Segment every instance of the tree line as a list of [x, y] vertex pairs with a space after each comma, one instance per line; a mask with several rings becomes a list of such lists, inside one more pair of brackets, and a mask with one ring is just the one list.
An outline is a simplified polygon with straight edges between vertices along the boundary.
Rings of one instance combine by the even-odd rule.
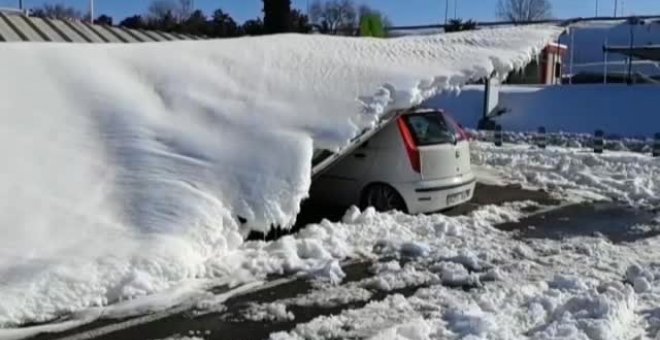
[[[385, 36], [385, 28], [391, 24], [386, 16], [378, 10], [365, 5], [357, 6], [353, 0], [332, 0], [326, 1], [316, 0], [310, 5], [309, 15], [291, 6], [291, 0], [263, 0], [263, 19], [259, 17], [239, 23], [228, 13], [219, 8], [209, 14], [201, 10], [193, 8], [193, 0], [152, 0], [144, 14], [131, 15], [118, 22], [108, 15], [103, 14], [94, 19], [94, 24], [113, 25], [134, 29], [142, 29], [195, 35], [215, 38], [282, 33], [304, 33], [317, 32], [323, 34], [350, 35]], [[73, 7], [60, 4], [51, 5], [47, 4], [30, 10], [32, 16], [69, 20], [89, 20], [85, 14]]]
[[[263, 19], [259, 17], [239, 23], [228, 13], [218, 8], [209, 15], [201, 10], [193, 8], [193, 0], [152, 0], [145, 13], [130, 16], [117, 23], [109, 15], [101, 15], [94, 19], [95, 24], [114, 25], [134, 29], [142, 29], [187, 34], [214, 38], [262, 35], [278, 33], [306, 33], [315, 32], [323, 34], [382, 37], [387, 35], [386, 29], [392, 25], [389, 19], [380, 11], [366, 5], [357, 6], [353, 0], [314, 0], [311, 5], [307, 14], [291, 6], [291, 0], [263, 0]], [[497, 17], [514, 22], [532, 21], [551, 17], [551, 6], [549, 0], [498, 0]], [[30, 10], [32, 16], [60, 19], [85, 20], [85, 14], [72, 7], [60, 4], [52, 5], [47, 4]], [[478, 24], [472, 20], [452, 19], [445, 27], [445, 32], [452, 32], [476, 29]]]

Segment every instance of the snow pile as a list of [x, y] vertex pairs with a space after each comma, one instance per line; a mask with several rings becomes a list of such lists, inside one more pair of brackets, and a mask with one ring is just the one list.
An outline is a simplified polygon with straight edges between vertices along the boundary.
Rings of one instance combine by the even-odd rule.
[[292, 312], [286, 310], [286, 305], [279, 303], [268, 303], [270, 304], [257, 305], [253, 305], [245, 311], [243, 316], [246, 320], [255, 321], [284, 321], [296, 319]]
[[[626, 151], [631, 151], [651, 154], [654, 141], [652, 138], [636, 138], [622, 137], [614, 135], [605, 135], [603, 150]], [[556, 132], [548, 132], [546, 135], [546, 145], [574, 148], [583, 148], [581, 147], [593, 148], [594, 144], [594, 133], [578, 133]], [[510, 131], [503, 131], [503, 140], [505, 143], [520, 144], [528, 144], [535, 145], [539, 136], [537, 131], [516, 132]], [[465, 129], [472, 138], [476, 140], [488, 142], [493, 142], [493, 131]]]
[[[324, 269], [328, 252], [316, 252], [312, 243], [293, 249], [284, 244], [254, 249], [243, 245], [242, 236], [250, 229], [267, 229], [271, 224], [290, 225], [310, 187], [310, 162], [314, 148], [341, 148], [362, 129], [373, 127], [381, 113], [414, 105], [442, 90], [497, 71], [502, 74], [524, 65], [535, 53], [560, 32], [556, 27], [534, 26], [425, 37], [386, 40], [294, 35], [165, 44], [114, 45], [0, 44], [0, 154], [4, 155], [0, 183], [0, 234], [0, 326], [5, 327], [32, 321], [47, 321], [88, 307], [100, 306], [160, 291], [189, 279], [230, 277], [238, 283], [269, 272]], [[247, 225], [237, 223], [237, 215], [247, 219]]]
[[[292, 335], [281, 333], [271, 335], [272, 340], [323, 338], [346, 339], [350, 338], [397, 339], [402, 339], [392, 335], [403, 333], [415, 333], [416, 337], [406, 337], [410, 339], [428, 339], [429, 327], [418, 312], [413, 308], [403, 296], [397, 294], [388, 297], [382, 301], [371, 303], [361, 309], [347, 311], [337, 316], [325, 317], [320, 317], [308, 323], [297, 326]], [[405, 325], [399, 326], [395, 329], [390, 329], [393, 324], [397, 325], [402, 323], [412, 323], [410, 329], [406, 329]], [[425, 326], [427, 332], [419, 335], [421, 326]], [[389, 329], [383, 333], [380, 333], [382, 329]]]
[[[411, 288], [408, 293], [392, 294], [380, 300], [371, 300], [362, 308], [347, 307], [340, 315], [320, 316], [289, 331], [272, 334], [270, 339], [325, 339], [348, 338], [403, 339], [637, 339], [647, 335], [653, 339], [660, 328], [660, 267], [659, 238], [651, 238], [628, 244], [614, 244], [602, 238], [576, 238], [559, 241], [545, 239], [519, 240], [491, 226], [505, 216], [516, 216], [510, 211], [523, 209], [525, 205], [510, 205], [502, 207], [483, 207], [469, 216], [455, 218], [440, 216], [408, 216], [396, 213], [370, 215], [368, 211], [361, 213], [370, 217], [359, 222], [333, 225], [336, 235], [353, 235], [344, 241], [365, 252], [387, 239], [396, 240], [400, 243], [423, 242], [429, 246], [428, 257], [410, 259], [391, 247], [386, 256], [398, 259], [373, 266], [374, 277], [346, 284], [344, 290], [359, 286], [375, 291], [387, 291], [387, 286], [365, 285], [399, 275], [397, 288]], [[322, 304], [324, 292], [333, 297], [339, 287], [322, 287], [306, 295], [277, 303], [291, 304], [312, 297]], [[481, 284], [458, 288], [450, 279], [460, 276], [478, 278]], [[423, 272], [439, 275], [430, 280], [417, 280]], [[332, 298], [327, 306], [337, 307], [337, 300]], [[450, 235], [443, 231], [451, 229], [459, 231]]]
[[594, 154], [593, 150], [576, 148], [561, 148], [551, 147], [545, 150], [528, 145], [506, 145], [500, 149], [489, 143], [473, 143], [472, 154], [475, 165], [492, 173], [510, 183], [520, 183], [530, 187], [546, 189], [554, 193], [559, 193], [564, 198], [608, 199], [638, 207], [656, 207], [660, 202], [660, 183], [657, 179], [660, 175], [660, 160], [647, 155], [629, 152], [615, 152], [609, 151], [601, 155]]

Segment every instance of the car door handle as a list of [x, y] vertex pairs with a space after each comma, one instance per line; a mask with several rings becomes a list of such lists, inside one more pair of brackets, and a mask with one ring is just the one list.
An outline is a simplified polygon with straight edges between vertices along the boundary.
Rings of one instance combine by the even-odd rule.
[[366, 154], [362, 153], [356, 153], [355, 152], [354, 157], [360, 159], [364, 159], [366, 158]]

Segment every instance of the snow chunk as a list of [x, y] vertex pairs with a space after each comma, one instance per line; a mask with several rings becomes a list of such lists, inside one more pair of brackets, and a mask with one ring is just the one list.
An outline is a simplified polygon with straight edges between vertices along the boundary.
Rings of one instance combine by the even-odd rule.
[[346, 276], [337, 260], [333, 260], [328, 262], [321, 268], [309, 274], [317, 280], [326, 281], [332, 284], [339, 284]]
[[290, 321], [295, 319], [294, 314], [286, 309], [286, 305], [279, 303], [269, 303], [267, 304], [251, 305], [248, 309], [244, 311], [243, 316], [246, 320], [255, 321]]
[[360, 285], [366, 288], [375, 289], [383, 291], [390, 291], [407, 287], [411, 287], [418, 286], [438, 281], [438, 277], [434, 273], [424, 270], [416, 270], [414, 263], [408, 263], [402, 269], [396, 270], [384, 270], [380, 272], [374, 277], [365, 279], [360, 282]]
[[553, 311], [550, 321], [531, 337], [539, 339], [573, 338], [578, 339], [583, 338], [604, 340], [628, 338], [635, 334], [634, 313], [637, 300], [631, 287], [616, 282], [599, 287], [600, 292], [590, 291], [578, 296], [573, 297]]
[[444, 315], [444, 319], [448, 324], [448, 328], [462, 337], [470, 335], [478, 336], [482, 336], [492, 331], [497, 325], [493, 317], [489, 314], [477, 308], [473, 308], [466, 310], [449, 310]]
[[435, 264], [432, 268], [433, 271], [439, 272], [442, 283], [449, 286], [471, 286], [480, 284], [479, 275], [469, 273], [467, 269], [462, 265], [457, 263], [451, 262], [440, 262], [442, 263]]
[[374, 340], [430, 340], [433, 329], [428, 321], [420, 318], [420, 319], [413, 320], [387, 329], [369, 338], [369, 339]]
[[400, 252], [402, 256], [407, 257], [424, 257], [429, 254], [431, 250], [428, 245], [421, 242], [407, 242], [400, 245]]
[[627, 269], [626, 274], [626, 280], [632, 284], [634, 288], [637, 293], [643, 293], [650, 290], [651, 286], [650, 282], [654, 282], [654, 275], [649, 271], [636, 264], [633, 264]]
[[[422, 318], [403, 296], [397, 294], [386, 297], [383, 301], [370, 303], [360, 310], [347, 310], [338, 315], [332, 316], [321, 316], [308, 323], [297, 325], [295, 329], [288, 333], [284, 332], [272, 334], [270, 338], [274, 340], [324, 338], [360, 338], [369, 337], [379, 333], [384, 329], [388, 329], [395, 325], [407, 323]], [[406, 334], [416, 334], [415, 332]]]
[[357, 219], [360, 217], [361, 213], [360, 209], [355, 206], [351, 206], [345, 213], [342, 219], [343, 223], [348, 224], [352, 224], [356, 223]]
[[555, 289], [574, 290], [586, 290], [590, 287], [581, 279], [577, 277], [566, 275], [556, 275], [552, 281], [548, 282], [548, 286]]

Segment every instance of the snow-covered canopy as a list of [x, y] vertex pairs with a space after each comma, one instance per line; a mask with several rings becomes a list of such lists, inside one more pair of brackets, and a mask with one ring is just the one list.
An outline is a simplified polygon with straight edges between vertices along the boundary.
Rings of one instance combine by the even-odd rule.
[[383, 112], [413, 106], [442, 90], [497, 72], [503, 74], [525, 65], [547, 42], [556, 40], [561, 29], [551, 26], [527, 26], [423, 37], [410, 37], [391, 40], [292, 35], [195, 42], [129, 45], [0, 44], [0, 154], [4, 156], [0, 174], [0, 325], [55, 316], [58, 311], [82, 308], [160, 290], [181, 278], [220, 275], [209, 263], [241, 245], [241, 231], [234, 218], [237, 214], [248, 219], [250, 227], [291, 224], [310, 185], [310, 162], [314, 148], [339, 149], [361, 130], [372, 126]]

